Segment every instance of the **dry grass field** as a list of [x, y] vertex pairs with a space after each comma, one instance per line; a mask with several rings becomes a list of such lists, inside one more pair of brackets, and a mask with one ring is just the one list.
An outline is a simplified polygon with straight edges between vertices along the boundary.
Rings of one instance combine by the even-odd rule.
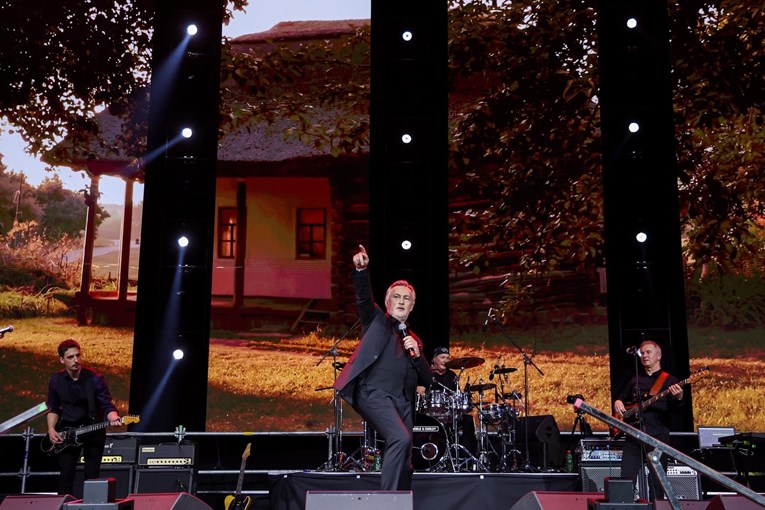
[[[321, 357], [336, 340], [312, 335], [301, 337], [250, 336], [236, 339], [213, 339], [211, 345], [208, 394], [208, 431], [323, 431], [333, 423], [332, 391], [327, 389], [334, 379], [330, 358], [317, 365]], [[127, 413], [133, 330], [96, 327], [77, 328], [73, 321], [66, 319], [31, 319], [14, 322], [17, 331], [6, 336], [0, 344], [1, 422], [45, 400], [47, 380], [52, 372], [61, 368], [54, 348], [63, 338], [74, 337], [83, 345], [85, 361], [105, 374], [121, 412]], [[694, 385], [693, 397], [694, 416], [696, 425], [729, 425], [740, 431], [765, 431], [765, 361], [754, 354], [736, 358], [701, 357], [692, 359], [691, 370], [709, 366], [710, 374]], [[562, 431], [570, 431], [576, 415], [565, 401], [567, 395], [581, 393], [591, 405], [610, 411], [608, 355], [602, 354], [539, 352], [532, 358], [545, 375], [528, 367], [530, 415], [552, 414]], [[523, 367], [516, 349], [495, 344], [487, 347], [451, 340], [453, 357], [474, 356], [485, 358], [486, 364], [463, 371], [461, 384], [487, 382], [495, 360], [502, 355], [505, 365], [519, 368], [516, 372], [494, 379], [504, 392], [517, 391], [523, 394]], [[344, 409], [344, 431], [361, 430], [360, 418], [347, 405]], [[358, 340], [348, 340], [339, 345], [339, 361], [347, 360]], [[606, 430], [601, 423], [588, 419], [594, 430]], [[32, 423], [41, 432], [44, 423], [39, 419]], [[130, 410], [136, 415], [142, 410]]]

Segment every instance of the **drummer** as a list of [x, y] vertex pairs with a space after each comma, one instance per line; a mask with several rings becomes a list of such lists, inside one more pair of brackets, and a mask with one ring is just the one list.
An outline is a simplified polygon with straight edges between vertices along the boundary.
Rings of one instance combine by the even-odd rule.
[[[441, 346], [435, 348], [431, 361], [431, 367], [433, 378], [433, 382], [429, 391], [440, 391], [447, 389], [453, 392], [458, 391], [458, 375], [446, 366], [451, 358], [449, 348]], [[475, 424], [472, 415], [463, 413], [460, 421], [463, 433], [462, 444], [472, 453], [476, 453], [476, 447]], [[426, 396], [426, 387], [418, 386], [417, 391], [421, 396]], [[451, 421], [445, 425], [451, 425]]]

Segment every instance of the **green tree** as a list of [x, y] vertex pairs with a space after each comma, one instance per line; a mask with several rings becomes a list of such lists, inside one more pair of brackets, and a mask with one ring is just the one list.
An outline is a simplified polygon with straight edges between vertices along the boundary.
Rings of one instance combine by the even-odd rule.
[[[40, 234], [43, 238], [53, 241], [65, 236], [77, 238], [85, 228], [85, 224], [87, 212], [87, 204], [82, 194], [76, 193], [64, 188], [63, 183], [58, 176], [54, 173], [52, 177], [46, 177], [36, 190], [37, 201], [43, 210], [39, 221]], [[100, 225], [109, 215], [101, 206], [97, 206], [96, 215], [96, 225]]]

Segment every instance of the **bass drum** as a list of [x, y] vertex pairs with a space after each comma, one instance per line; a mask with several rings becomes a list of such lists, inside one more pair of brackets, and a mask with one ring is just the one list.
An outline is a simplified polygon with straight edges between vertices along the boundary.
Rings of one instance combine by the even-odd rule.
[[439, 463], [445, 453], [446, 445], [446, 432], [443, 425], [436, 419], [430, 416], [422, 414], [416, 414], [413, 432], [413, 440], [412, 463], [415, 470], [428, 471]]

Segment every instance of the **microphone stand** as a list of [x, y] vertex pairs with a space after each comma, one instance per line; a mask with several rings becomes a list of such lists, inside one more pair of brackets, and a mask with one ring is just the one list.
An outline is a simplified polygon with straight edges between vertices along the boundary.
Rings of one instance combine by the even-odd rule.
[[532, 365], [540, 375], [545, 376], [541, 370], [526, 353], [500, 325], [492, 313], [487, 318], [487, 322], [494, 324], [497, 328], [510, 342], [518, 351], [522, 355], [524, 368], [524, 399], [523, 406], [525, 418], [524, 422], [525, 452], [525, 461], [523, 465], [519, 470], [526, 472], [534, 472], [538, 471], [530, 462], [528, 434], [529, 436], [529, 410], [528, 408], [529, 402], [528, 365]]
[[[327, 430], [327, 435], [329, 439], [328, 453], [329, 453], [327, 462], [322, 466], [323, 470], [334, 471], [342, 471], [342, 462], [346, 456], [342, 451], [342, 401], [333, 385], [333, 403], [334, 425]], [[340, 370], [340, 366], [337, 361], [337, 347], [360, 323], [362, 319], [357, 319], [355, 323], [342, 335], [322, 357], [315, 366], [320, 366], [329, 355], [332, 355], [333, 379], [333, 383], [337, 378]]]
[[[636, 353], [633, 354], [634, 362], [635, 384], [633, 391], [635, 397], [636, 407], [636, 412], [635, 417], [639, 428], [643, 433], [645, 430], [643, 415], [643, 400], [641, 390], [639, 383], [640, 367], [640, 356]], [[645, 446], [641, 441], [640, 446], [640, 468], [638, 474], [638, 493], [640, 497], [647, 501], [648, 497], [647, 491], [649, 484], [649, 479], [646, 473], [645, 462], [646, 464], [646, 455]], [[630, 441], [630, 438], [625, 439]]]

